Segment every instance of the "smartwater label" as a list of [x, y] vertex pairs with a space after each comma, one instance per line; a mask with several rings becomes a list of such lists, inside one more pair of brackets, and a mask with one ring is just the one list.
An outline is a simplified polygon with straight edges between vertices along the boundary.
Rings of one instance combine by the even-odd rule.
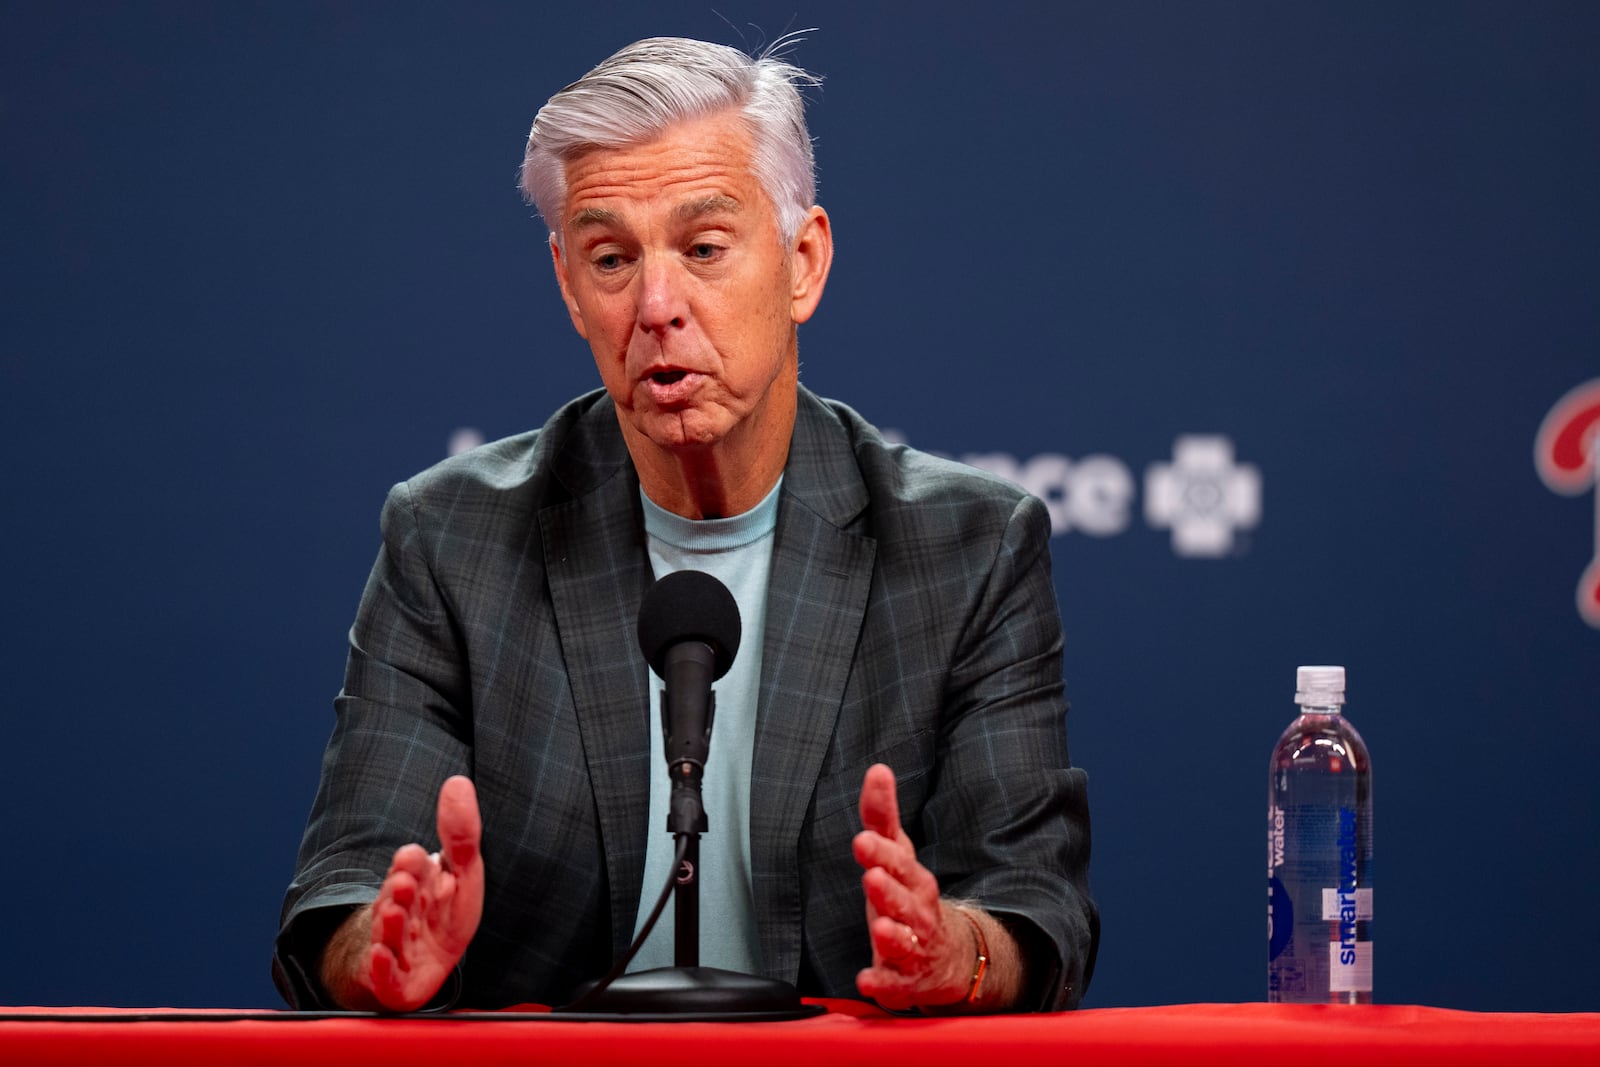
[[[1323, 921], [1336, 922], [1349, 919], [1344, 913], [1345, 908], [1351, 906], [1350, 894], [1345, 894], [1342, 900], [1340, 890], [1333, 888], [1322, 888], [1321, 893], [1321, 917]], [[1373, 888], [1357, 888], [1353, 892], [1354, 921], [1371, 921], [1373, 917]]]
[[1373, 990], [1372, 942], [1341, 943], [1333, 940], [1329, 945], [1329, 992], [1369, 993]]

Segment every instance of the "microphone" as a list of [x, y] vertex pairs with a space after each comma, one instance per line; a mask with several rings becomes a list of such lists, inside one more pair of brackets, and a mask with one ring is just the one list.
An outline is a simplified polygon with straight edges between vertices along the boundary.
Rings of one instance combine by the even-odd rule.
[[637, 626], [640, 651], [666, 686], [660, 710], [665, 756], [672, 784], [667, 830], [674, 833], [703, 833], [708, 829], [700, 792], [716, 705], [710, 684], [727, 674], [739, 647], [742, 628], [736, 602], [722, 582], [704, 572], [689, 570], [670, 573], [652, 585], [643, 602]]

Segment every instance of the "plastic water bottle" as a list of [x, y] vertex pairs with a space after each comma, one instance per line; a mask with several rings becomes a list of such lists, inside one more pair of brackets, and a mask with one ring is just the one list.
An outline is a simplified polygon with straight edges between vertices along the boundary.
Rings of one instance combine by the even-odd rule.
[[1370, 1003], [1372, 998], [1372, 777], [1367, 747], [1343, 714], [1345, 672], [1342, 666], [1301, 666], [1297, 672], [1299, 714], [1279, 738], [1270, 762], [1268, 829], [1269, 1002]]

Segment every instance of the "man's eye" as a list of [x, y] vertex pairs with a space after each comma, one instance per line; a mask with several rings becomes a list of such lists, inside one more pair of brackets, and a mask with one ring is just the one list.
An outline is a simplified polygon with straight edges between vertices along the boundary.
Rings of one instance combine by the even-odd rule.
[[597, 268], [603, 271], [614, 271], [622, 265], [622, 259], [619, 253], [604, 253], [594, 258], [594, 263]]
[[690, 257], [694, 259], [709, 260], [715, 257], [720, 250], [716, 245], [702, 242], [690, 246]]

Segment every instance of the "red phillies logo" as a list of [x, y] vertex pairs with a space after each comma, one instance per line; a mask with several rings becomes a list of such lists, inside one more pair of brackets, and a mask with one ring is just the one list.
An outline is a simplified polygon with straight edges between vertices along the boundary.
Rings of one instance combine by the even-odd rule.
[[1560, 399], [1544, 419], [1536, 438], [1534, 463], [1545, 486], [1559, 493], [1574, 496], [1594, 489], [1596, 506], [1595, 553], [1578, 582], [1577, 602], [1580, 615], [1592, 626], [1600, 629], [1600, 379], [1594, 379], [1572, 390]]

